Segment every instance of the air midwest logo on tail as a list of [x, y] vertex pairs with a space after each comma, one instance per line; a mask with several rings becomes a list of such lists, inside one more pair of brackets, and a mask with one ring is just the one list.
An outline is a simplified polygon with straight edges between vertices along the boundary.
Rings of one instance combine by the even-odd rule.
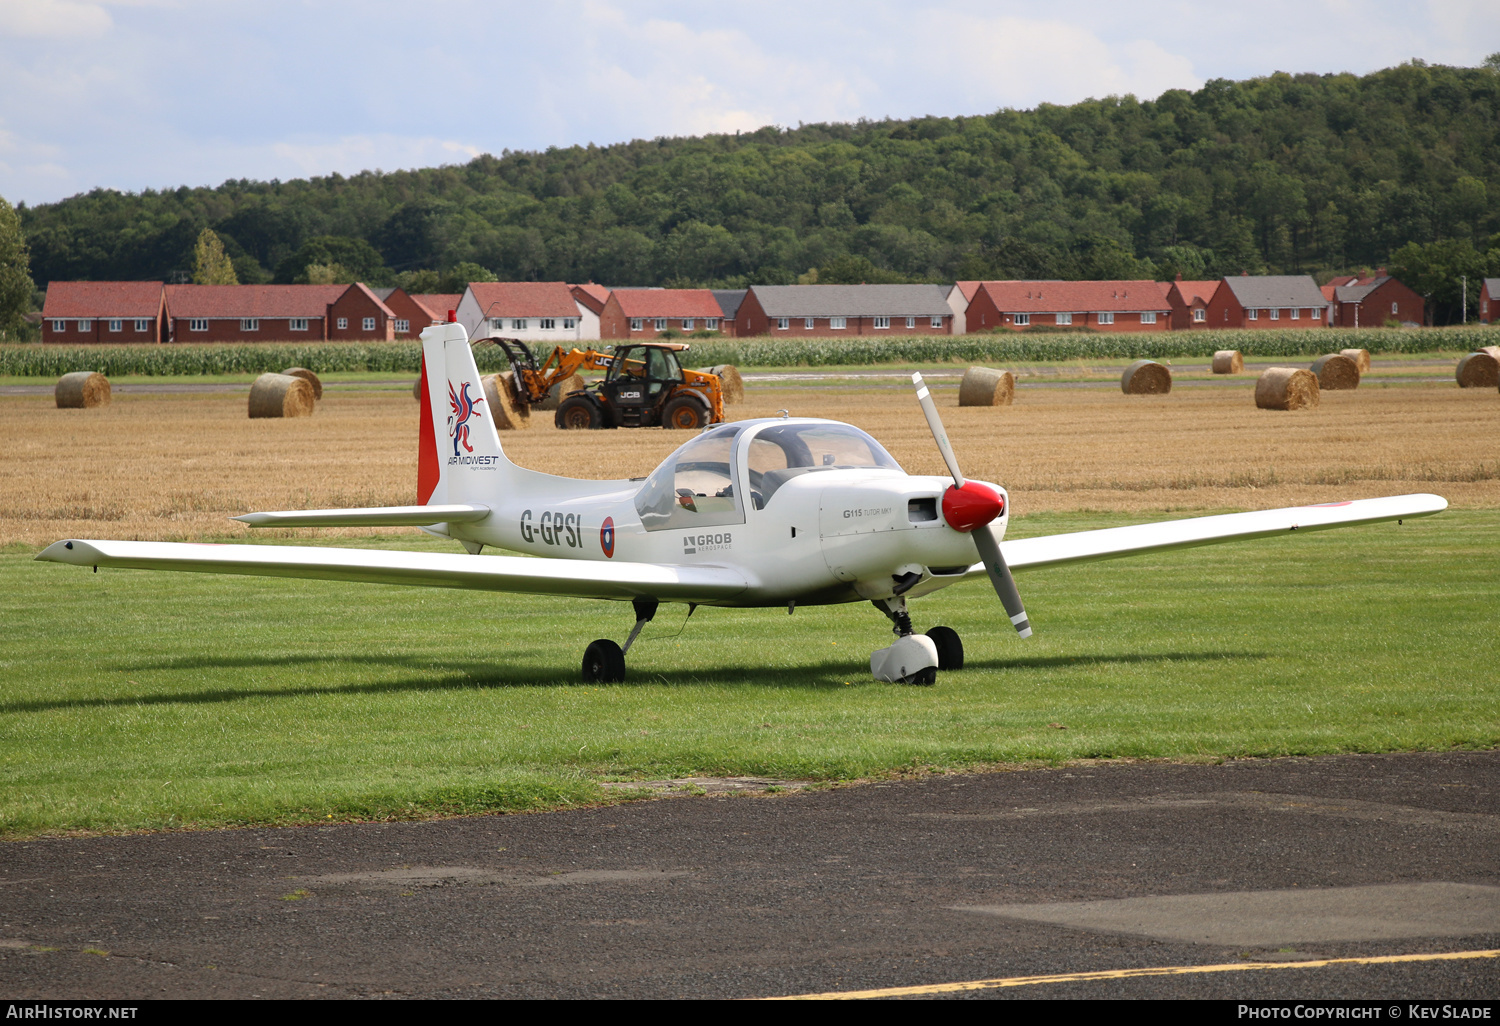
[[470, 419], [482, 417], [476, 408], [478, 404], [486, 401], [483, 397], [471, 398], [468, 393], [471, 383], [463, 382], [460, 391], [455, 391], [453, 383], [449, 381], [449, 393], [451, 414], [448, 420], [448, 430], [453, 442], [453, 455], [449, 460], [449, 465], [466, 465], [491, 467], [499, 461], [497, 456], [476, 456], [460, 453], [460, 445], [467, 453], [472, 454], [473, 448], [469, 443]]

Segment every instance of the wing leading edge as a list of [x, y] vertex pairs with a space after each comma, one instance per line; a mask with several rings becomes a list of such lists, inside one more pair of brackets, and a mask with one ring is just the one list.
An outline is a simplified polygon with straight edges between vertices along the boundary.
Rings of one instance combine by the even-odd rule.
[[704, 602], [730, 598], [745, 590], [748, 583], [739, 571], [717, 566], [651, 564], [298, 546], [232, 545], [86, 540], [57, 541], [38, 554], [35, 559], [86, 566], [251, 575], [544, 594], [605, 599], [631, 599], [645, 594], [659, 599]]
[[[1001, 544], [1006, 560], [1013, 570], [1045, 568], [1175, 549], [1278, 536], [1295, 532], [1323, 530], [1355, 525], [1430, 516], [1447, 509], [1446, 499], [1434, 494], [1406, 495], [1204, 517], [1006, 541]], [[965, 577], [986, 576], [983, 562], [969, 568]]]

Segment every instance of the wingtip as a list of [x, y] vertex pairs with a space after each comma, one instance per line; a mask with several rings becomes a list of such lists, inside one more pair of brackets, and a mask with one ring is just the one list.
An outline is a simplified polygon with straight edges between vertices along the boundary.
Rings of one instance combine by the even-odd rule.
[[40, 552], [33, 558], [37, 561], [46, 561], [77, 565], [94, 565], [96, 552], [84, 542], [76, 539], [65, 539], [53, 543]]

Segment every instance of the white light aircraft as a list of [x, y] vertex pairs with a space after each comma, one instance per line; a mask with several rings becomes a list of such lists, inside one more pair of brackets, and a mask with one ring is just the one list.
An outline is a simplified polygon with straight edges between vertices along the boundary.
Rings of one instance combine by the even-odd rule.
[[[891, 622], [898, 640], [871, 656], [871, 672], [878, 680], [933, 684], [938, 670], [961, 669], [964, 646], [955, 631], [939, 625], [920, 635], [913, 630], [908, 602], [970, 578], [989, 577], [1014, 629], [1024, 638], [1032, 632], [1011, 572], [1187, 547], [1431, 515], [1447, 508], [1442, 496], [1418, 494], [1198, 518], [1002, 542], [1010, 512], [1005, 488], [964, 478], [921, 375], [912, 375], [918, 398], [951, 477], [908, 475], [873, 437], [847, 423], [807, 418], [758, 419], [714, 425], [679, 447], [646, 479], [603, 481], [569, 479], [521, 468], [506, 458], [485, 402], [469, 339], [462, 325], [448, 322], [423, 331], [418, 506], [265, 512], [237, 517], [254, 527], [415, 526], [462, 543], [466, 555], [299, 546], [187, 544], [73, 539], [54, 543], [36, 558], [84, 566], [276, 576], [629, 600], [636, 620], [623, 646], [605, 638], [588, 645], [582, 665], [586, 681], [623, 681], [626, 653], [662, 603], [745, 607], [787, 607], [870, 600]], [[480, 555], [485, 545], [547, 558]]]

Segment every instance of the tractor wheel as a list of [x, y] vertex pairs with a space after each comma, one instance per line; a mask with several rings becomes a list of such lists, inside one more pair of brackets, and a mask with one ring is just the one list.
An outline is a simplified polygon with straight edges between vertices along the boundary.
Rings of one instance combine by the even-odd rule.
[[709, 412], [702, 402], [690, 396], [679, 396], [665, 404], [662, 416], [662, 426], [667, 429], [690, 430], [700, 429], [708, 423]]
[[598, 406], [590, 397], [575, 395], [564, 399], [559, 405], [555, 414], [555, 424], [558, 428], [567, 430], [586, 429], [598, 429], [602, 427], [603, 416]]

